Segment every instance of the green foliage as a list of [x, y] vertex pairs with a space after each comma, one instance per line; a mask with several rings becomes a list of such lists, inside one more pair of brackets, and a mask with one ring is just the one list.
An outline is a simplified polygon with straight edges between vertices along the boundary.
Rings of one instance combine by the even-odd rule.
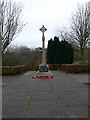
[[48, 60], [47, 58], [47, 63], [49, 63], [53, 64], [54, 62], [54, 44], [52, 39], [50, 39], [50, 41], [48, 43], [47, 56]]
[[65, 41], [59, 41], [59, 38], [55, 36], [54, 38], [54, 42], [51, 38], [48, 42], [47, 53], [47, 63], [50, 64], [72, 64], [74, 59], [74, 51], [72, 46], [70, 46], [72, 45]]

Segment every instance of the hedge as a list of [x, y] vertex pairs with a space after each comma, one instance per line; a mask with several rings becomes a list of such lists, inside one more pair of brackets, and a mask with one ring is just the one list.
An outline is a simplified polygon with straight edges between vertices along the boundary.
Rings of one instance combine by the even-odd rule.
[[27, 65], [21, 65], [19, 66], [2, 66], [2, 75], [14, 75], [21, 74], [27, 71]]
[[49, 70], [61, 70], [62, 68], [62, 64], [49, 64], [48, 67], [49, 65]]
[[69, 73], [90, 73], [90, 65], [76, 65], [72, 64], [70, 65], [66, 65], [66, 72]]
[[49, 69], [52, 70], [60, 70], [64, 71], [68, 73], [90, 73], [90, 65], [86, 64], [83, 65], [79, 64], [49, 64]]

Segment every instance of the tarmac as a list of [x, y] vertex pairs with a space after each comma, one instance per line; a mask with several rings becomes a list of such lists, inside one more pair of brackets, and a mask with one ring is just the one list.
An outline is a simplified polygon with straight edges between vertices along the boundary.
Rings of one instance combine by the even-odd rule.
[[10, 76], [4, 76], [2, 77], [2, 81], [4, 85], [2, 89], [2, 117], [5, 118], [88, 118], [88, 114], [90, 107], [88, 100], [88, 91], [89, 93], [88, 85], [84, 83], [88, 83], [88, 74], [75, 74], [67, 73], [60, 71], [52, 71], [53, 75], [53, 79], [41, 79], [43, 78], [32, 79], [32, 76], [37, 72], [33, 71], [30, 71], [23, 74], [24, 75]]

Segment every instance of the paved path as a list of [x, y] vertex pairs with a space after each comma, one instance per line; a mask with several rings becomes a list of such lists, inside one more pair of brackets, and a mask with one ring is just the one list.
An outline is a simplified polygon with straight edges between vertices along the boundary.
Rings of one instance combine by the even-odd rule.
[[36, 74], [34, 73], [36, 72], [28, 72], [22, 75], [14, 76], [3, 76], [3, 78], [2, 80], [4, 84], [3, 89], [3, 96], [2, 94], [3, 100], [3, 105], [2, 103], [3, 108], [2, 113], [3, 111], [3, 118], [88, 118], [88, 86], [82, 83], [88, 80], [88, 75], [86, 74], [82, 74], [80, 78], [80, 75], [68, 74], [61, 71], [53, 71], [53, 74], [54, 78], [52, 79], [32, 79], [32, 75]]

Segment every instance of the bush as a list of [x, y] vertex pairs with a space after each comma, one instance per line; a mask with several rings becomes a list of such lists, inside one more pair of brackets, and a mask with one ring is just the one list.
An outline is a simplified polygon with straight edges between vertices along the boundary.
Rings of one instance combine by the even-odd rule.
[[38, 71], [39, 70], [39, 66], [35, 66], [33, 69], [33, 70]]
[[22, 65], [20, 66], [3, 66], [2, 69], [2, 75], [15, 75], [24, 73], [27, 69], [27, 66], [26, 65]]
[[2, 74], [5, 75], [16, 75], [17, 74], [17, 70], [16, 67], [3, 66], [2, 69]]
[[52, 70], [60, 70], [64, 71], [68, 73], [90, 73], [90, 65], [86, 64], [83, 65], [79, 64], [49, 64], [49, 69]]
[[49, 64], [49, 70], [61, 70], [62, 68], [62, 64]]
[[62, 71], [66, 71], [66, 64], [62, 64]]
[[72, 64], [70, 65], [66, 65], [66, 72], [69, 73], [73, 72], [74, 73], [86, 73], [90, 72], [90, 65], [76, 65]]

